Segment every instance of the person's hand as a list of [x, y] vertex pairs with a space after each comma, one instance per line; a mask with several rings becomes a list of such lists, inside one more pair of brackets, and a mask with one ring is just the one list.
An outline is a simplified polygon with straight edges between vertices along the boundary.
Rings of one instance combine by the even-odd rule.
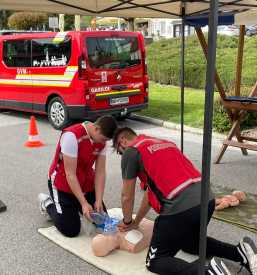
[[138, 224], [136, 224], [134, 219], [132, 219], [132, 223], [129, 225], [125, 225], [123, 221], [124, 220], [119, 221], [119, 222], [117, 226], [119, 230], [119, 231], [124, 232], [130, 231], [130, 230], [138, 228]]
[[92, 218], [90, 217], [89, 212], [94, 212], [94, 211], [91, 205], [86, 202], [86, 204], [85, 202], [82, 206], [83, 215], [89, 220], [93, 222]]
[[97, 202], [97, 200], [94, 205], [94, 210], [97, 212], [103, 212], [104, 210], [103, 211], [103, 206], [102, 201]]
[[133, 229], [137, 229], [138, 228], [138, 224], [136, 224], [133, 220], [132, 224], [125, 228], [121, 227], [118, 227], [118, 228], [121, 232], [125, 232], [129, 231]]

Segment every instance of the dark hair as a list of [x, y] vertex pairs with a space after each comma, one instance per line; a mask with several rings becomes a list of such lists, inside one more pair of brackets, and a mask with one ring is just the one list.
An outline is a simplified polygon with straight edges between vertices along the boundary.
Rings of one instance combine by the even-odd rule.
[[118, 127], [118, 124], [116, 120], [113, 116], [109, 115], [107, 115], [100, 117], [94, 124], [95, 126], [99, 126], [100, 128], [100, 133], [106, 137], [111, 138], [111, 140], [113, 136], [115, 131]]
[[131, 140], [134, 138], [132, 137], [137, 137], [137, 134], [129, 127], [126, 126], [122, 127], [118, 127], [115, 132], [113, 136], [113, 141], [112, 148], [116, 149], [116, 148], [118, 144], [118, 139], [122, 137], [123, 138], [127, 138], [125, 139]]

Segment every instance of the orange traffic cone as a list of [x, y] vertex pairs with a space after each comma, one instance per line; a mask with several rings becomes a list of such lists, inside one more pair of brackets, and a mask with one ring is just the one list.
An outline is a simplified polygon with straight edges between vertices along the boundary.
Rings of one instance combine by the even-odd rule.
[[30, 130], [29, 135], [29, 141], [23, 146], [30, 147], [30, 148], [44, 146], [44, 144], [43, 143], [39, 141], [38, 133], [35, 120], [34, 116], [31, 116]]

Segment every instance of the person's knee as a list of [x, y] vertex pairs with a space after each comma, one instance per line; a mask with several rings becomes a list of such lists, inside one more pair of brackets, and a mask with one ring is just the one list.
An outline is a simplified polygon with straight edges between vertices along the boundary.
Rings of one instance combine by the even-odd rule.
[[157, 266], [156, 268], [155, 261], [151, 260], [153, 261], [149, 261], [147, 260], [146, 266], [149, 271], [155, 273], [160, 274], [157, 272], [158, 268]]
[[77, 237], [79, 235], [80, 231], [80, 227], [78, 228], [60, 228], [59, 231], [65, 236], [71, 238]]
[[65, 236], [71, 238], [73, 238], [79, 235], [81, 226], [80, 220], [73, 220], [73, 223], [72, 221], [63, 223], [59, 221], [56, 225], [57, 229]]

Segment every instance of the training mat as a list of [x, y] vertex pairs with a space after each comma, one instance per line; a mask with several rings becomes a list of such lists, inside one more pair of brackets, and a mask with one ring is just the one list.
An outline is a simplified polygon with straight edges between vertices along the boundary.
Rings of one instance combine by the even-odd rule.
[[[137, 254], [130, 253], [116, 249], [110, 252], [107, 256], [103, 257], [96, 257], [93, 253], [91, 247], [91, 243], [95, 233], [87, 237], [82, 229], [80, 233], [76, 238], [68, 238], [63, 235], [57, 230], [55, 226], [50, 226], [52, 227], [38, 229], [38, 232], [47, 238], [63, 248], [68, 251], [74, 254], [85, 261], [110, 274], [117, 275], [123, 274], [124, 275], [129, 275], [133, 274], [142, 275], [148, 275], [153, 274], [147, 270], [146, 265], [146, 255], [148, 251], [148, 248]], [[181, 251], [175, 256], [188, 262], [198, 262], [199, 257], [195, 255], [191, 255]], [[119, 208], [115, 208], [108, 210], [109, 217], [118, 217], [122, 218], [122, 210]]]
[[[247, 193], [245, 191], [246, 199], [244, 202], [240, 202], [239, 206], [230, 207], [219, 211], [215, 211], [212, 217], [232, 224], [250, 231], [257, 233], [257, 211], [256, 213], [257, 205], [257, 194]], [[215, 199], [220, 199], [226, 195], [231, 195], [237, 189], [231, 189], [224, 186], [215, 185], [211, 184], [211, 187], [215, 197]]]

